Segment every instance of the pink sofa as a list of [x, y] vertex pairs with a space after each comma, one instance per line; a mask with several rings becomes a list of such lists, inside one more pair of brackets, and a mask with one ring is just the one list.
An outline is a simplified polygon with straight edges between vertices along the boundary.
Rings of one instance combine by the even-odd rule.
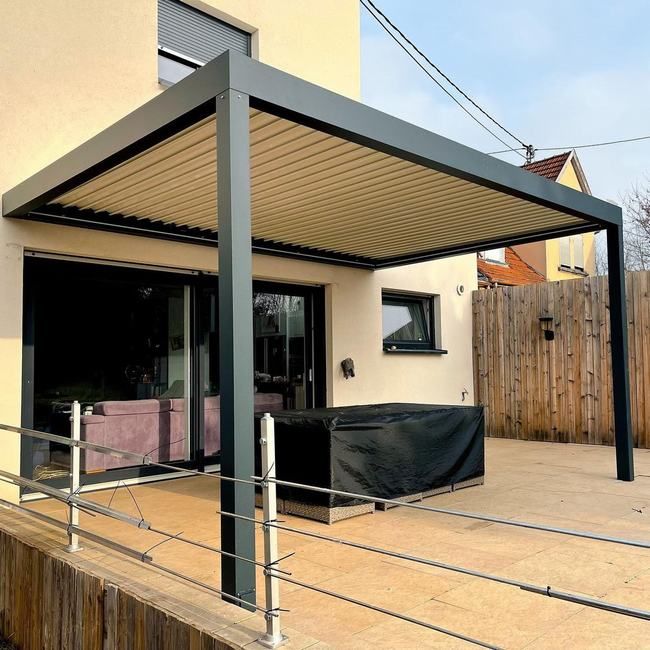
[[[81, 416], [81, 439], [90, 442], [140, 454], [150, 454], [152, 459], [157, 462], [181, 461], [186, 456], [185, 415], [185, 399], [159, 399], [96, 402], [93, 408], [93, 414]], [[220, 449], [220, 396], [205, 397], [205, 456], [215, 455]], [[81, 450], [81, 467], [83, 471], [92, 472], [134, 465], [131, 461], [92, 451]], [[275, 393], [255, 393], [254, 411], [269, 411], [280, 410], [284, 407], [282, 395]]]

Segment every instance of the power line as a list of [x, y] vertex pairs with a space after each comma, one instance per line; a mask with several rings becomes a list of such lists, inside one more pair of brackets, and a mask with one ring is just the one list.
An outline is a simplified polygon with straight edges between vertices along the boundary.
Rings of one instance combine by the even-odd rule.
[[508, 151], [511, 151], [525, 159], [527, 158], [516, 149], [511, 147], [493, 131], [486, 126], [475, 116], [455, 97], [429, 72], [399, 40], [374, 13], [369, 6], [365, 4], [364, 0], [360, 0], [362, 5], [386, 32], [404, 51], [427, 75], [440, 89], [444, 92], [473, 120], [505, 146], [509, 147]]
[[[645, 140], [650, 139], [650, 135], [646, 135], [644, 136], [603, 142], [560, 147], [549, 147], [535, 148], [535, 151], [544, 151], [567, 150], [589, 148], [599, 147]], [[510, 148], [509, 149], [498, 151], [488, 152], [488, 155], [492, 155], [512, 152], [514, 150]], [[524, 149], [524, 147], [519, 147], [518, 150]]]
[[[370, 0], [360, 0], [362, 5], [384, 30], [435, 83], [464, 111], [483, 128], [508, 148], [508, 151], [512, 151], [525, 158], [518, 150], [521, 149], [529, 151], [531, 147], [496, 120], [455, 83], [425, 54], [411, 41], [397, 25]], [[523, 146], [522, 147], [512, 148], [490, 129], [481, 122], [428, 71], [399, 40], [382, 21], [379, 16], [416, 52], [440, 75], [458, 92], [499, 128]]]

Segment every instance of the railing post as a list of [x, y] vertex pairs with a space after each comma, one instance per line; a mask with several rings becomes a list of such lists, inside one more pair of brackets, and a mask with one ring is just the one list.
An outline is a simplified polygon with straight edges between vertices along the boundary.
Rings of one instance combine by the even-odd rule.
[[[278, 531], [275, 526], [263, 525], [264, 544], [265, 582], [266, 634], [259, 639], [259, 643], [269, 648], [275, 648], [285, 643], [288, 638], [281, 633], [279, 581], [269, 567], [274, 566], [279, 557], [278, 550]], [[265, 413], [261, 421], [261, 434], [260, 439], [262, 476], [266, 479], [261, 482], [264, 522], [271, 522], [277, 520], [277, 506], [276, 493], [277, 487], [275, 482], [266, 480], [275, 478], [275, 444], [274, 421], [269, 412]]]
[[[74, 444], [70, 449], [70, 495], [74, 495], [78, 490], [80, 486], [80, 447]], [[75, 400], [72, 405], [70, 418], [71, 424], [71, 441], [80, 441], [80, 424], [81, 414], [79, 402]], [[66, 548], [67, 552], [75, 552], [81, 550], [79, 542], [79, 536], [70, 529], [68, 531], [68, 544]], [[73, 503], [69, 503], [69, 522], [70, 526], [79, 527], [79, 510]]]

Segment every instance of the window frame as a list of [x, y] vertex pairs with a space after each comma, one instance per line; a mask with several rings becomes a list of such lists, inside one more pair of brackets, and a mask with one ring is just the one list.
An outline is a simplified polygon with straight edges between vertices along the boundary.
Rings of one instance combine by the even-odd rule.
[[174, 85], [179, 82], [167, 79], [161, 75], [160, 58], [168, 59], [188, 69], [188, 75], [205, 65], [159, 45], [157, 50], [158, 62], [158, 83], [166, 88]]
[[[580, 234], [562, 237], [558, 240], [559, 254], [558, 253], [559, 261], [558, 270], [567, 273], [585, 276], [589, 275], [585, 269], [586, 264], [585, 257], [585, 246], [584, 235]], [[577, 263], [578, 254], [576, 249], [579, 245], [581, 265]], [[563, 253], [565, 258], [568, 253], [568, 265], [563, 258]]]
[[[507, 266], [506, 257], [506, 247], [498, 247], [500, 248], [487, 249], [481, 252], [480, 254], [483, 260], [489, 263], [495, 264], [499, 264], [503, 266]], [[490, 254], [495, 251], [499, 251], [500, 253], [498, 258]]]
[[430, 352], [445, 353], [446, 351], [439, 349], [436, 344], [437, 329], [436, 324], [438, 297], [434, 295], [422, 295], [383, 290], [381, 295], [382, 313], [382, 327], [384, 318], [383, 309], [388, 301], [406, 306], [419, 305], [423, 313], [427, 327], [428, 341], [403, 340], [399, 341], [389, 341], [382, 337], [382, 345], [384, 352]]

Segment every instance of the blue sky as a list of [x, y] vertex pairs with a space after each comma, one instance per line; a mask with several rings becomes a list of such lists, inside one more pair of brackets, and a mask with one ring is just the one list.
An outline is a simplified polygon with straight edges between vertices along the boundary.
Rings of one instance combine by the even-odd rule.
[[[537, 146], [562, 146], [650, 135], [650, 41], [646, 32], [650, 21], [649, 0], [569, 0], [544, 0], [532, 3], [507, 0], [374, 0], [377, 5], [453, 80], [521, 139]], [[486, 152], [505, 148], [466, 116], [397, 46], [362, 8], [362, 95], [365, 103]], [[629, 187], [650, 178], [650, 140], [578, 152], [594, 194], [616, 202]], [[501, 157], [518, 165], [519, 158], [510, 153]], [[538, 159], [554, 153], [538, 153]]]

